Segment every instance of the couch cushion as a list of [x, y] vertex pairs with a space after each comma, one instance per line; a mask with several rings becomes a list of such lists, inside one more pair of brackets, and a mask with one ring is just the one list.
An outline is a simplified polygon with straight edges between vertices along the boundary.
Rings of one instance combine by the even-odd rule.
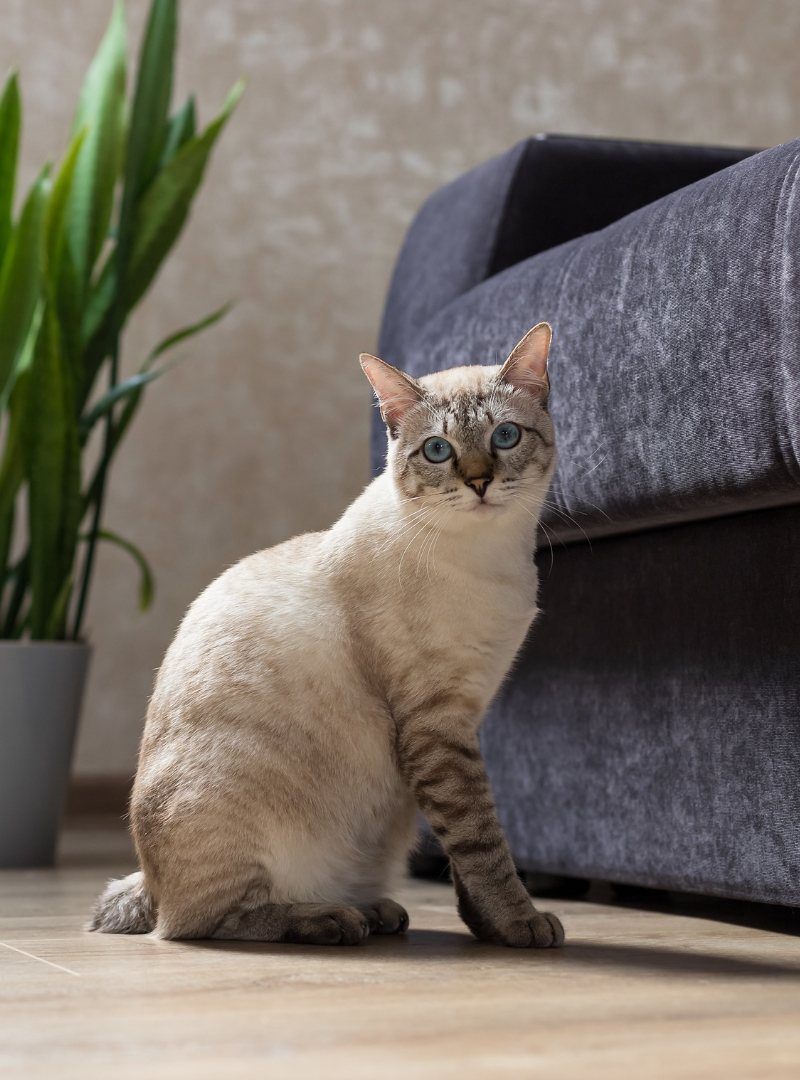
[[621, 531], [800, 500], [800, 144], [800, 139], [757, 155], [638, 210], [605, 229], [544, 252], [494, 276], [452, 300], [395, 350], [391, 360], [415, 376], [462, 364], [500, 362], [529, 327], [545, 318], [555, 328], [551, 359], [552, 405], [560, 454], [546, 525], [565, 538]]
[[492, 706], [482, 732], [483, 750], [501, 818], [517, 863], [531, 870], [800, 905], [800, 540], [800, 505], [596, 541], [556, 548], [552, 571], [549, 556], [542, 557], [541, 616]]

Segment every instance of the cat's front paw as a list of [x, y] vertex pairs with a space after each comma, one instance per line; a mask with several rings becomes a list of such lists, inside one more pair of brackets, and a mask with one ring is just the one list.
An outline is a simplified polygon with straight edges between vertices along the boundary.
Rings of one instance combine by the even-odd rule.
[[408, 914], [400, 904], [388, 898], [379, 898], [373, 904], [358, 907], [368, 920], [370, 933], [380, 935], [403, 934], [408, 929], [409, 921]]
[[497, 928], [490, 938], [494, 941], [513, 948], [558, 948], [564, 944], [564, 930], [558, 918], [551, 913], [531, 911], [528, 915], [512, 919]]

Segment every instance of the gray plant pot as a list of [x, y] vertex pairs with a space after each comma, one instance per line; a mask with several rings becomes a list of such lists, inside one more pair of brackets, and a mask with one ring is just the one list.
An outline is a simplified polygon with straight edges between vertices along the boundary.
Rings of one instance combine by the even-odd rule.
[[87, 644], [67, 642], [22, 642], [0, 641], [0, 868], [52, 866], [54, 862], [58, 834], [63, 815], [74, 741], [91, 650]]

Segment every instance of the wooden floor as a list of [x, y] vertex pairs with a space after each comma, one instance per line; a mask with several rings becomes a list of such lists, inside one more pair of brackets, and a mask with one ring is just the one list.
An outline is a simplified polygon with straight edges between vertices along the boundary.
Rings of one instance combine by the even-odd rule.
[[148, 938], [87, 934], [81, 928], [91, 902], [107, 876], [127, 871], [130, 861], [124, 836], [83, 833], [67, 836], [60, 870], [0, 873], [0, 1077], [11, 1078], [154, 1080], [265, 1078], [324, 1080], [551, 1078], [604, 1080], [697, 1078], [800, 1078], [800, 936], [687, 917], [580, 902], [551, 902], [566, 927], [568, 945], [561, 951], [523, 952], [482, 945], [472, 939], [456, 917], [450, 886], [409, 882], [399, 898], [409, 907], [412, 928], [406, 938], [372, 940], [350, 949], [203, 942], [163, 943]]

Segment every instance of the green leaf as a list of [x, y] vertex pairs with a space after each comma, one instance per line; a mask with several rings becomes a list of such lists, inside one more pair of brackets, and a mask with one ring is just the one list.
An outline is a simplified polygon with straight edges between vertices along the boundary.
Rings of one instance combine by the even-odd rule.
[[[116, 231], [116, 245], [112, 258], [104, 268], [105, 283], [101, 294], [95, 289], [84, 322], [84, 372], [80, 394], [81, 401], [85, 401], [91, 392], [97, 373], [106, 357], [116, 353], [116, 342], [127, 314], [134, 305], [127, 300], [129, 263], [138, 204], [141, 194], [156, 173], [167, 137], [167, 123], [172, 87], [177, 25], [177, 0], [152, 0], [140, 55], [126, 150], [121, 204]], [[112, 364], [112, 382], [116, 382], [116, 360]]]
[[139, 60], [125, 167], [125, 202], [130, 213], [126, 223], [126, 205], [121, 209], [120, 235], [124, 226], [132, 226], [133, 211], [141, 193], [149, 184], [156, 173], [167, 135], [167, 121], [172, 90], [174, 59], [177, 31], [177, 0], [152, 0]]
[[126, 299], [130, 308], [136, 304], [151, 283], [167, 254], [177, 239], [187, 218], [192, 201], [200, 185], [213, 146], [236, 106], [244, 90], [244, 82], [239, 82], [232, 89], [219, 116], [198, 136], [191, 138], [177, 153], [172, 162], [160, 172], [144, 195], [138, 210], [132, 250]]
[[73, 136], [85, 127], [88, 131], [76, 168], [70, 197], [66, 228], [79, 287], [84, 290], [106, 238], [112, 211], [115, 187], [122, 167], [125, 137], [126, 113], [126, 35], [124, 4], [116, 0], [108, 28], [86, 75], [73, 122]]
[[[230, 308], [231, 304], [226, 304], [216, 312], [195, 324], [175, 333], [160, 343], [151, 353], [140, 369], [140, 373], [146, 373], [153, 362], [169, 348], [206, 328], [223, 317]], [[112, 458], [139, 406], [144, 388], [142, 386], [133, 391], [127, 399], [119, 417], [115, 420], [109, 450], [109, 458]], [[99, 488], [102, 464], [98, 466], [84, 498], [84, 512], [89, 509], [96, 497]]]
[[67, 209], [77, 177], [76, 173], [82, 148], [89, 129], [84, 125], [73, 136], [52, 185], [47, 204], [45, 219], [45, 245], [46, 267], [51, 286], [55, 286], [64, 238], [64, 226]]
[[16, 71], [12, 71], [7, 79], [0, 97], [0, 266], [11, 235], [13, 204], [20, 125], [21, 121], [21, 105]]
[[55, 307], [60, 325], [65, 356], [73, 371], [73, 378], [77, 379], [81, 369], [81, 317], [83, 302], [83, 287], [80, 281], [67, 228], [80, 160], [90, 130], [85, 124], [75, 132], [56, 175], [49, 198], [45, 218], [45, 292], [49, 300]]
[[64, 580], [56, 598], [45, 628], [44, 637], [48, 640], [62, 639], [64, 635], [67, 611], [72, 591], [73, 583], [71, 572]]
[[[150, 566], [138, 547], [108, 529], [99, 529], [97, 534], [99, 538], [115, 544], [131, 555], [139, 566], [140, 572], [139, 601], [139, 611], [146, 612], [151, 606], [154, 594], [154, 579]], [[89, 538], [85, 536], [81, 538], [85, 540]]]
[[201, 320], [174, 333], [166, 338], [150, 353], [137, 374], [112, 388], [99, 399], [88, 414], [83, 417], [80, 424], [81, 436], [84, 440], [95, 424], [121, 400], [136, 395], [136, 404], [145, 386], [172, 368], [174, 364], [166, 365], [155, 371], [151, 370], [156, 359], [175, 346], [219, 321], [232, 308], [230, 302]]
[[170, 119], [165, 143], [160, 162], [161, 169], [170, 163], [179, 149], [191, 138], [196, 135], [196, 110], [194, 96], [190, 96], [184, 106]]
[[116, 283], [114, 250], [108, 255], [92, 288], [86, 304], [83, 319], [83, 329], [82, 338], [85, 344], [89, 345], [104, 325], [108, 323], [108, 317], [114, 300]]
[[166, 338], [153, 349], [144, 363], [141, 370], [148, 370], [152, 364], [158, 357], [185, 340], [192, 337], [221, 320], [232, 309], [233, 303], [229, 301], [217, 310], [202, 319], [175, 332]]
[[[31, 587], [30, 634], [33, 639], [42, 639], [52, 632], [53, 618], [67, 578], [71, 576], [82, 504], [80, 494], [80, 457], [70, 373], [62, 355], [58, 323], [52, 307], [47, 305], [28, 377], [25, 435], [25, 453], [28, 488]], [[65, 630], [62, 624], [54, 636], [61, 636]]]
[[24, 344], [39, 295], [42, 251], [42, 234], [48, 169], [45, 168], [34, 183], [27, 198], [18, 223], [12, 234], [0, 274], [0, 392], [1, 394], [11, 373], [20, 350]]
[[[232, 88], [221, 113], [200, 135], [190, 138], [177, 153], [175, 157], [157, 176], [143, 198], [137, 216], [135, 239], [122, 318], [136, 305], [154, 278], [164, 259], [178, 238], [187, 218], [192, 201], [201, 182], [213, 145], [236, 106], [244, 90], [244, 84], [241, 80]], [[83, 324], [84, 358], [84, 376], [80, 399], [83, 403], [87, 400], [102, 362], [110, 354], [115, 334], [115, 314], [114, 305], [118, 287], [115, 260], [109, 259], [96, 284], [86, 310]]]
[[6, 569], [10, 552], [14, 523], [16, 500], [25, 476], [24, 440], [26, 377], [23, 372], [18, 378], [10, 404], [10, 415], [6, 435], [2, 463], [0, 467], [0, 574], [5, 581]]
[[135, 392], [140, 392], [143, 387], [161, 376], [166, 369], [154, 371], [139, 373], [118, 384], [105, 393], [86, 416], [81, 420], [81, 434], [84, 439], [99, 419], [109, 412], [119, 401]]
[[0, 631], [0, 637], [15, 639], [20, 637], [27, 622], [28, 613], [20, 617], [29, 582], [30, 555], [28, 551], [10, 571], [9, 578], [12, 588], [2, 627]]
[[44, 311], [44, 301], [40, 298], [34, 310], [25, 341], [10, 375], [0, 396], [0, 415], [9, 406], [13, 407], [13, 394], [15, 385], [20, 377], [31, 365], [36, 342]]

